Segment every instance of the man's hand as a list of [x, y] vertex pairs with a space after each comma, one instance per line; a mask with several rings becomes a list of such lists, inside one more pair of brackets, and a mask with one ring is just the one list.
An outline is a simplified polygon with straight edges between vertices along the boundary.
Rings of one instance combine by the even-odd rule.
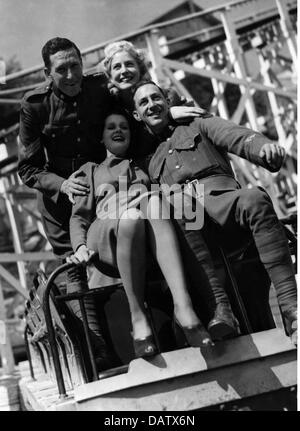
[[74, 196], [79, 195], [84, 196], [88, 194], [90, 188], [88, 184], [84, 181], [78, 178], [77, 178], [79, 171], [75, 171], [71, 176], [62, 183], [60, 190], [63, 193], [67, 195], [71, 203], [75, 204], [74, 197]]
[[77, 265], [83, 264], [84, 263], [88, 263], [91, 258], [95, 255], [95, 251], [90, 249], [85, 245], [81, 245], [74, 254], [66, 258], [67, 263], [73, 263]]
[[277, 144], [272, 143], [268, 143], [263, 145], [262, 149], [260, 151], [259, 156], [269, 165], [272, 170], [277, 171], [280, 169], [283, 163], [285, 156], [285, 149], [279, 145]]
[[179, 122], [177, 123], [182, 122], [189, 121], [194, 118], [196, 117], [200, 117], [208, 113], [207, 112], [206, 110], [199, 107], [193, 106], [189, 106], [183, 105], [185, 106], [172, 106], [170, 109], [170, 113], [174, 121]]

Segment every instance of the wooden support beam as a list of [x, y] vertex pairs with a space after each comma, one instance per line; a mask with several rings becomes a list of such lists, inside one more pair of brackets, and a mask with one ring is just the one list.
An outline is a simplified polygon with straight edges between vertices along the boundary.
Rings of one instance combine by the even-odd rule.
[[3, 278], [13, 287], [26, 299], [29, 299], [29, 295], [27, 291], [23, 288], [19, 281], [8, 271], [1, 265], [0, 266], [0, 279], [1, 277]]
[[15, 253], [0, 253], [0, 263], [16, 262], [21, 261], [33, 262], [34, 261], [50, 261], [55, 260], [57, 259], [52, 252], [48, 251], [41, 251], [37, 252], [33, 252]]
[[239, 101], [238, 105], [230, 120], [238, 124], [240, 124], [245, 108], [245, 102], [247, 98], [247, 94], [242, 94], [239, 100]]
[[[13, 241], [15, 252], [19, 253], [23, 253], [22, 240], [22, 236], [19, 217], [18, 211], [14, 208], [12, 195], [8, 196], [4, 193], [6, 207], [9, 218], [10, 223], [13, 236]], [[26, 276], [26, 270], [24, 262], [20, 261], [17, 263], [20, 281], [22, 286], [26, 289], [27, 285]]]
[[[178, 93], [182, 95], [188, 100], [193, 100], [193, 98], [191, 95], [181, 82], [177, 80], [174, 76], [172, 72], [169, 68], [165, 67], [162, 68], [162, 69], [165, 74], [170, 80], [178, 92]], [[196, 103], [195, 101], [195, 106], [200, 106]]]
[[78, 386], [74, 390], [74, 397], [79, 411], [88, 410], [116, 411], [129, 410], [143, 411], [147, 410], [164, 411], [193, 411], [232, 401], [236, 403], [249, 397], [254, 397], [297, 385], [297, 350], [283, 331], [277, 328], [270, 330], [248, 335], [217, 343], [213, 349], [205, 351], [201, 349], [189, 348], [164, 353], [147, 361], [140, 359], [131, 361], [128, 372], [118, 376]]
[[5, 96], [17, 93], [28, 91], [33, 89], [46, 83], [44, 82], [45, 81], [33, 84], [31, 84], [26, 86], [9, 89], [0, 91], [0, 97], [2, 100], [2, 96]]
[[153, 30], [145, 35], [150, 59], [152, 64], [152, 69], [150, 70], [151, 78], [155, 81], [160, 85], [164, 87], [164, 86], [168, 86], [168, 83], [162, 69], [162, 64], [163, 58], [161, 53], [159, 44], [158, 39], [159, 35], [158, 30]]
[[[277, 132], [278, 138], [283, 146], [286, 138], [286, 133], [282, 125], [280, 110], [277, 101], [275, 94], [268, 92], [267, 94], [269, 101], [274, 120], [275, 127]], [[258, 60], [259, 60], [261, 74], [263, 78], [266, 85], [271, 85], [272, 83], [270, 78], [269, 71], [271, 67], [269, 60], [262, 55], [262, 53], [257, 51]]]
[[8, 99], [0, 98], [0, 105], [3, 104], [12, 104], [17, 105], [15, 104], [20, 104], [21, 100], [22, 99]]
[[2, 289], [1, 278], [0, 279], [0, 332], [1, 330], [0, 339], [0, 353], [2, 365], [5, 374], [13, 374], [15, 365], [12, 347], [8, 333], [8, 329], [6, 323], [6, 312], [4, 302], [4, 298]]
[[[233, 68], [237, 77], [246, 80], [247, 78], [246, 68], [235, 29], [230, 8], [225, 10], [221, 11], [221, 19], [223, 24], [226, 37], [225, 45], [226, 45], [230, 60], [233, 66]], [[252, 129], [257, 130], [259, 129], [257, 121], [257, 114], [253, 100], [250, 93], [250, 89], [248, 85], [240, 85], [240, 90], [242, 94], [246, 94], [247, 96], [245, 103], [245, 109]]]
[[291, 56], [293, 61], [294, 72], [296, 73], [298, 69], [297, 52], [297, 43], [295, 35], [290, 18], [287, 6], [285, 2], [281, 0], [276, 0], [276, 2], [279, 12], [281, 20], [280, 21], [282, 32], [285, 39]]
[[297, 99], [297, 94], [284, 90], [276, 88], [275, 86], [267, 86], [249, 79], [249, 78], [244, 79], [230, 76], [218, 71], [214, 70], [208, 70], [196, 68], [188, 64], [174, 60], [163, 58], [163, 66], [166, 66], [173, 70], [182, 70], [188, 73], [211, 79], [214, 78], [222, 82], [226, 82], [240, 86], [240, 85], [247, 86], [254, 89], [267, 92], [269, 91], [280, 96], [290, 99], [295, 103]]
[[[225, 97], [225, 93], [226, 83], [221, 82], [214, 78], [213, 79], [212, 77], [211, 82], [215, 96], [215, 100], [219, 113], [220, 116], [225, 119], [229, 119], [229, 115], [226, 103]], [[213, 68], [211, 63], [206, 63], [206, 65], [205, 66], [207, 70], [212, 70]], [[229, 74], [229, 70], [221, 71]]]

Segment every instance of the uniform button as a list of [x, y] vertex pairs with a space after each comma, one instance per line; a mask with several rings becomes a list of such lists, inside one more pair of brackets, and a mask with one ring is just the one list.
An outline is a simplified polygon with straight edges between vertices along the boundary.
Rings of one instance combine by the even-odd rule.
[[52, 138], [55, 138], [56, 135], [53, 133], [52, 136]]
[[79, 136], [77, 139], [77, 142], [80, 142], [81, 140], [81, 138]]
[[78, 119], [77, 124], [80, 124], [82, 122], [79, 120]]
[[190, 144], [190, 148], [194, 147], [194, 144]]
[[75, 108], [77, 106], [77, 102], [74, 102], [73, 105]]
[[177, 169], [178, 169], [182, 166], [177, 164], [175, 167]]
[[171, 150], [170, 148], [168, 151], [169, 154], [172, 154], [173, 152], [172, 148]]

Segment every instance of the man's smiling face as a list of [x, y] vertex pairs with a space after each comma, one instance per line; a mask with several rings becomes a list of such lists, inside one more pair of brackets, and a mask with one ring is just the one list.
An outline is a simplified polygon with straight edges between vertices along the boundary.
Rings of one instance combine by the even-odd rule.
[[46, 69], [45, 71], [46, 75], [52, 79], [58, 89], [68, 96], [72, 97], [76, 96], [79, 92], [81, 87], [82, 77], [82, 63], [75, 49], [65, 50], [59, 51], [52, 55], [50, 55], [51, 68], [50, 70]]
[[154, 133], [159, 133], [167, 126], [169, 121], [168, 117], [168, 113], [169, 109], [167, 100], [160, 89], [156, 85], [152, 83], [148, 83], [143, 85], [136, 90], [134, 97], [135, 108], [134, 115], [135, 119], [139, 121], [143, 121]]

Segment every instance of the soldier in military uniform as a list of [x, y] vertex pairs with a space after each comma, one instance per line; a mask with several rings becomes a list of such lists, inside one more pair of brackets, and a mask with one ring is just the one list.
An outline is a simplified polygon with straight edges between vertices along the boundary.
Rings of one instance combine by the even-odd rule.
[[294, 271], [285, 234], [276, 214], [269, 196], [263, 188], [242, 189], [235, 178], [227, 156], [228, 151], [274, 172], [279, 170], [284, 159], [284, 149], [278, 145], [269, 141], [266, 137], [254, 131], [217, 117], [197, 118], [187, 125], [174, 124], [170, 119], [167, 100], [162, 90], [154, 82], [142, 82], [137, 86], [134, 96], [135, 108], [134, 115], [136, 119], [145, 123], [149, 131], [156, 135], [158, 147], [151, 159], [148, 170], [151, 179], [162, 184], [183, 184], [184, 189], [204, 184], [204, 205], [206, 213], [225, 231], [233, 233], [238, 227], [252, 234], [261, 260], [265, 267], [275, 288], [282, 313], [287, 323], [287, 328], [295, 345], [297, 341], [297, 289]]
[[[76, 45], [67, 39], [57, 37], [48, 41], [41, 50], [45, 66], [44, 70], [49, 83], [27, 93], [22, 100], [20, 113], [19, 154], [18, 172], [23, 182], [28, 186], [38, 190], [38, 207], [41, 213], [46, 234], [55, 254], [62, 259], [72, 253], [69, 232], [69, 222], [72, 205], [72, 195], [83, 195], [89, 192], [89, 186], [76, 175], [76, 171], [87, 161], [101, 162], [105, 157], [105, 149], [100, 144], [104, 117], [111, 108], [112, 99], [106, 87], [104, 77], [100, 75], [83, 76], [81, 54]], [[88, 289], [85, 269], [77, 267], [68, 271], [67, 278], [67, 293]], [[97, 335], [95, 339], [99, 348], [104, 356], [104, 342], [96, 319], [94, 303], [90, 299], [86, 299], [86, 304], [90, 329]], [[80, 319], [81, 314], [76, 300], [71, 306]]]

